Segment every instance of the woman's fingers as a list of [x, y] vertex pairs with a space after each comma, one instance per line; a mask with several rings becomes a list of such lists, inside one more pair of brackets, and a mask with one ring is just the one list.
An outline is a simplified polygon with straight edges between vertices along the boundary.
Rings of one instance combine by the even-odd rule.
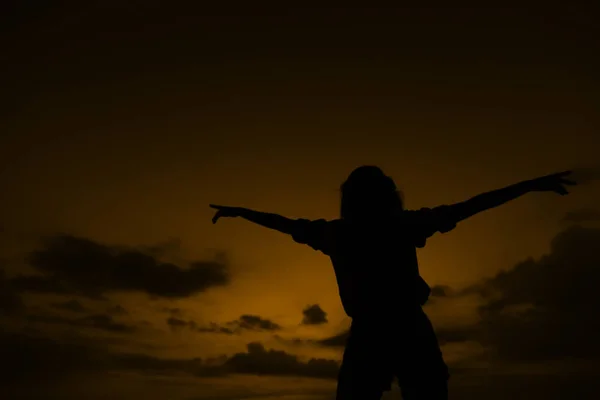
[[215, 214], [212, 219], [212, 223], [215, 224], [222, 215], [222, 210], [223, 206], [216, 205], [212, 204], [209, 204], [209, 207], [218, 210]]
[[575, 185], [578, 183], [572, 180], [564, 179], [562, 179], [560, 180], [562, 184], [567, 185]]
[[565, 187], [560, 184], [558, 184], [555, 190], [558, 194], [565, 195], [569, 194], [568, 190]]
[[561, 177], [559, 178], [565, 177], [571, 174], [573, 172], [569, 170], [568, 171], [564, 171], [553, 174], [552, 176]]

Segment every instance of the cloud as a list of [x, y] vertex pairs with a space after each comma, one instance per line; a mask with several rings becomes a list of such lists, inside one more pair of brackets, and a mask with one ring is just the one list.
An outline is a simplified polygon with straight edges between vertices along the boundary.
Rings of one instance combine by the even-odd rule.
[[333, 336], [315, 341], [316, 344], [327, 347], [345, 347], [348, 338], [350, 333], [349, 328], [340, 333]]
[[267, 319], [254, 315], [241, 315], [237, 320], [231, 321], [221, 325], [213, 322], [206, 326], [199, 326], [195, 321], [187, 320], [172, 316], [167, 319], [167, 323], [172, 329], [176, 330], [186, 328], [199, 332], [210, 333], [219, 333], [232, 335], [241, 333], [244, 331], [277, 331], [281, 329], [281, 326]]
[[[259, 343], [248, 343], [246, 351], [237, 354], [212, 359], [190, 358], [167, 359], [139, 353], [117, 353], [107, 350], [98, 342], [66, 342], [61, 340], [37, 337], [30, 334], [8, 334], [0, 331], [0, 352], [3, 372], [0, 376], [0, 384], [9, 398], [22, 398], [22, 387], [38, 387], [40, 395], [27, 398], [61, 398], [65, 396], [53, 396], [55, 387], [65, 378], [75, 376], [85, 378], [85, 373], [103, 377], [108, 372], [131, 372], [144, 375], [149, 378], [148, 385], [158, 381], [153, 377], [222, 377], [233, 379], [232, 374], [265, 375], [294, 378], [300, 377], [323, 378], [334, 384], [339, 364], [335, 360], [319, 359], [303, 361], [288, 353], [266, 348]], [[501, 399], [509, 397], [520, 398], [525, 395], [532, 399], [541, 393], [544, 399], [564, 399], [573, 394], [573, 388], [584, 398], [593, 398], [597, 390], [597, 374], [546, 374], [529, 371], [522, 373], [504, 373], [494, 374], [494, 370], [486, 369], [471, 372], [472, 376], [462, 374], [451, 379], [452, 391], [458, 398], [473, 399]], [[256, 393], [247, 396], [245, 392], [231, 396], [219, 395], [219, 399], [233, 399], [269, 396]], [[159, 379], [168, 385], [173, 398], [177, 397], [175, 380]], [[302, 394], [311, 394], [314, 384], [302, 390]], [[202, 392], [197, 399], [216, 398]], [[335, 393], [330, 393], [322, 398], [330, 398]], [[287, 398], [281, 390], [280, 397]], [[290, 398], [300, 398], [299, 394]]]
[[[441, 345], [475, 343], [488, 350], [493, 360], [500, 362], [544, 362], [569, 358], [593, 360], [600, 360], [600, 343], [596, 340], [600, 332], [595, 316], [600, 305], [600, 297], [595, 295], [600, 282], [600, 230], [573, 226], [559, 233], [553, 240], [548, 254], [538, 259], [528, 259], [495, 276], [464, 289], [452, 291], [443, 286], [434, 290], [438, 305], [460, 300], [466, 296], [477, 297], [479, 307], [472, 307], [478, 318], [470, 320], [466, 325], [436, 324], [437, 334]], [[76, 372], [128, 370], [161, 375], [184, 373], [194, 376], [225, 376], [229, 374], [243, 374], [314, 377], [334, 379], [337, 373], [338, 361], [316, 359], [304, 361], [293, 354], [281, 350], [269, 349], [258, 343], [250, 343], [245, 351], [218, 360], [184, 359], [165, 359], [143, 354], [126, 354], [110, 352], [104, 346], [84, 346], [25, 335], [10, 335], [1, 333], [0, 345], [4, 366], [13, 368], [2, 379], [6, 381], [26, 377], [30, 382]], [[282, 328], [274, 322], [256, 315], [242, 315], [238, 319], [226, 323], [201, 326], [183, 317], [180, 309], [168, 309], [171, 328], [226, 333], [239, 333], [245, 330], [264, 331], [276, 331]], [[108, 313], [72, 318], [49, 316], [33, 316], [28, 319], [34, 322], [63, 324], [79, 328], [97, 329], [119, 333], [130, 333], [135, 327], [120, 323]], [[346, 330], [333, 336], [321, 339], [297, 340], [302, 343], [342, 349], [349, 334]], [[0, 289], [11, 282], [0, 275]]]
[[600, 307], [600, 298], [597, 294], [600, 287], [600, 229], [573, 226], [561, 232], [552, 240], [550, 252], [538, 260], [528, 259], [518, 264], [510, 270], [502, 271], [492, 278], [464, 290], [459, 295], [478, 293], [482, 304], [477, 310], [480, 321], [469, 326], [448, 328], [440, 327], [437, 332], [441, 340], [457, 342], [471, 340], [476, 341], [490, 350], [490, 355], [497, 360], [525, 362], [533, 362], [573, 358], [577, 359], [600, 360], [600, 326], [597, 322], [597, 311]]
[[104, 342], [90, 339], [81, 340], [76, 338], [69, 341], [22, 333], [4, 333], [0, 334], [0, 352], [3, 372], [0, 376], [0, 383], [7, 387], [26, 384], [39, 385], [45, 383], [55, 383], [61, 379], [80, 374], [116, 371], [133, 371], [159, 375], [179, 374], [183, 373], [195, 376], [208, 376], [221, 375], [225, 373], [224, 369], [219, 366], [214, 366], [198, 358], [182, 359], [163, 359], [148, 355], [132, 353], [116, 353], [107, 349]]
[[100, 329], [117, 332], [132, 332], [137, 329], [130, 325], [125, 324], [114, 321], [112, 316], [104, 314], [94, 314], [86, 317], [80, 320], [84, 325], [95, 328]]
[[204, 361], [200, 358], [180, 359], [165, 359], [143, 354], [127, 353], [122, 354], [115, 354], [111, 355], [111, 369], [116, 370], [130, 370], [158, 375], [185, 374], [201, 377], [216, 376], [221, 376], [227, 373], [226, 369], [221, 365], [212, 365]]
[[600, 210], [595, 209], [591, 208], [580, 209], [571, 211], [566, 213], [561, 222], [565, 222], [578, 224], [587, 222], [591, 222], [600, 221]]
[[451, 295], [452, 294], [452, 290], [449, 286], [443, 285], [436, 285], [432, 287], [431, 286], [431, 291], [430, 296], [433, 297], [447, 297]]
[[343, 349], [346, 345], [350, 332], [350, 328], [348, 328], [343, 330], [343, 331], [332, 336], [327, 337], [318, 339], [314, 338], [286, 338], [279, 335], [273, 335], [274, 339], [289, 345], [304, 345], [324, 347], [334, 348], [338, 348]]
[[7, 386], [28, 382], [32, 384], [39, 384], [45, 382], [50, 382], [66, 376], [76, 371], [82, 372], [98, 370], [104, 363], [100, 353], [92, 351], [88, 346], [71, 343], [66, 343], [43, 337], [20, 333], [9, 333], [1, 332], [0, 337], [0, 348], [1, 362], [3, 366], [0, 376], [0, 383]]
[[166, 321], [168, 326], [172, 329], [174, 330], [178, 330], [182, 328], [189, 328], [193, 330], [197, 330], [197, 324], [193, 321], [188, 321], [175, 317], [169, 317]]
[[94, 314], [75, 319], [66, 318], [54, 315], [31, 315], [27, 316], [27, 319], [32, 322], [66, 325], [77, 327], [84, 327], [119, 333], [131, 333], [137, 329], [133, 326], [117, 322], [110, 315], [102, 314]]
[[181, 317], [183, 314], [183, 310], [179, 308], [163, 308], [162, 311], [172, 315], [172, 316]]
[[147, 254], [139, 250], [100, 244], [88, 239], [67, 235], [62, 235], [48, 238], [43, 247], [28, 254], [28, 261], [42, 276], [20, 276], [13, 279], [13, 284], [21, 290], [45, 293], [74, 294], [96, 299], [101, 298], [107, 293], [120, 291], [143, 292], [153, 296], [168, 298], [181, 298], [188, 297], [215, 287], [223, 286], [229, 283], [230, 279], [226, 266], [222, 261], [194, 261], [184, 269], [172, 263], [161, 262], [153, 255]]
[[3, 269], [0, 269], [0, 315], [12, 315], [16, 314], [20, 312], [24, 309], [24, 304], [21, 297], [17, 291], [13, 288], [9, 281], [6, 277]]
[[281, 329], [281, 326], [267, 319], [264, 319], [259, 316], [253, 315], [242, 315], [238, 320], [229, 322], [228, 324], [236, 326], [243, 330], [266, 331], [276, 331]]
[[[350, 329], [346, 329], [332, 336], [321, 339], [282, 339], [278, 337], [277, 338], [288, 343], [295, 344], [307, 344], [333, 348], [343, 348], [345, 347], [350, 334]], [[436, 327], [435, 329], [440, 345], [444, 345], [448, 343], [461, 342], [466, 342], [471, 340], [470, 334], [472, 329], [469, 327], [462, 326], [457, 329], [442, 327]]]
[[438, 342], [441, 346], [448, 344], [455, 343], [465, 343], [469, 342], [473, 340], [473, 330], [468, 328], [463, 327], [458, 329], [454, 328], [437, 327], [435, 330]]
[[163, 242], [153, 245], [144, 247], [145, 250], [150, 254], [154, 256], [159, 257], [165, 256], [173, 254], [177, 254], [181, 251], [182, 243], [179, 238], [172, 238]]
[[246, 353], [238, 353], [229, 358], [225, 364], [228, 370], [235, 373], [240, 373], [262, 375], [291, 376], [297, 376], [319, 378], [336, 379], [339, 367], [339, 363], [333, 360], [313, 358], [306, 362], [299, 361], [298, 357], [284, 351], [274, 350], [266, 350], [262, 344], [258, 343], [248, 343]]
[[234, 374], [289, 376], [336, 379], [339, 363], [334, 360], [313, 358], [303, 362], [296, 356], [280, 350], [266, 349], [261, 343], [248, 343], [246, 352], [214, 358], [189, 358], [167, 359], [140, 353], [120, 353], [108, 350], [102, 342], [90, 339], [66, 341], [22, 333], [9, 333], [1, 332], [0, 337], [0, 353], [4, 372], [0, 376], [0, 383], [8, 385], [17, 385], [25, 382], [38, 385], [44, 382], [55, 382], [59, 379], [75, 374], [115, 371], [131, 371], [160, 376], [179, 375], [183, 374], [200, 377], [223, 376]]
[[80, 302], [74, 299], [68, 301], [60, 303], [56, 303], [52, 304], [53, 308], [74, 312], [79, 313], [83, 313], [88, 311]]
[[125, 315], [129, 314], [127, 310], [123, 307], [120, 305], [115, 305], [113, 306], [108, 308], [106, 312], [111, 315]]
[[[63, 295], [76, 294], [76, 291], [68, 287], [66, 283], [55, 277], [35, 275], [27, 276], [20, 275], [11, 279], [10, 284], [17, 290], [21, 292], [32, 292], [44, 294], [59, 294]], [[98, 299], [103, 299], [100, 296], [88, 293], [87, 297]]]
[[302, 324], [307, 325], [317, 325], [324, 324], [328, 322], [327, 318], [327, 314], [318, 304], [314, 304], [307, 307], [303, 310], [303, 317]]

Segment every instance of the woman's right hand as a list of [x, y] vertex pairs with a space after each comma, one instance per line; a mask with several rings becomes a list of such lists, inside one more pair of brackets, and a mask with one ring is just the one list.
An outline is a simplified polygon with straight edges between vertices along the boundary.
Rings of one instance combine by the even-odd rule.
[[222, 217], [236, 217], [240, 216], [243, 209], [239, 207], [234, 207], [218, 205], [210, 204], [209, 206], [217, 211], [212, 219], [213, 225]]
[[565, 186], [576, 185], [576, 182], [565, 178], [572, 173], [569, 171], [564, 171], [534, 179], [528, 182], [531, 186], [534, 191], [551, 191], [561, 195], [565, 195], [569, 193]]

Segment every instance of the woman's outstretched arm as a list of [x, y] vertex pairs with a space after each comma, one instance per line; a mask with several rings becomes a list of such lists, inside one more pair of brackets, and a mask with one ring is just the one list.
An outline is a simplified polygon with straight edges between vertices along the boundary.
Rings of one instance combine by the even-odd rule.
[[513, 184], [504, 188], [484, 193], [462, 202], [450, 205], [444, 205], [429, 209], [425, 208], [409, 213], [414, 224], [415, 244], [419, 248], [425, 246], [426, 240], [437, 232], [445, 233], [454, 229], [457, 223], [485, 210], [497, 207], [530, 192], [553, 192], [563, 195], [568, 194], [565, 185], [574, 185], [575, 182], [565, 179], [571, 172], [567, 171]]
[[320, 219], [312, 221], [307, 219], [292, 219], [275, 214], [257, 211], [239, 207], [231, 207], [211, 204], [210, 207], [216, 209], [217, 211], [212, 220], [214, 224], [222, 217], [240, 217], [264, 227], [288, 234], [298, 243], [307, 245], [329, 256], [332, 244], [331, 225], [326, 220]]
[[448, 206], [448, 209], [455, 223], [470, 217], [480, 212], [499, 206], [530, 192], [554, 192], [563, 195], [569, 194], [565, 185], [575, 185], [576, 183], [565, 178], [572, 172], [565, 171], [525, 181], [500, 189], [484, 193], [476, 196], [466, 201]]
[[222, 217], [240, 217], [267, 228], [279, 231], [283, 233], [290, 234], [294, 234], [297, 225], [296, 220], [291, 219], [277, 214], [262, 212], [240, 207], [231, 207], [211, 204], [210, 207], [218, 210], [212, 220], [214, 224]]

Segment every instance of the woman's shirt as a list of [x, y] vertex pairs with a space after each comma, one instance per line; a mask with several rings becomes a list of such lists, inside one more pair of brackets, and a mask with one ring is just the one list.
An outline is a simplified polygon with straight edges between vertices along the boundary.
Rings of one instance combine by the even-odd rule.
[[353, 318], [360, 317], [382, 317], [418, 307], [425, 302], [429, 294], [429, 287], [420, 277], [416, 252], [416, 248], [424, 247], [426, 240], [436, 232], [448, 232], [456, 226], [456, 219], [452, 214], [452, 209], [447, 206], [440, 206], [431, 209], [409, 210], [402, 211], [400, 215], [391, 218], [359, 222], [342, 219], [328, 221], [323, 219], [311, 220], [301, 219], [297, 220], [292, 235], [296, 242], [305, 244], [329, 256], [333, 265], [342, 304], [347, 315]]

